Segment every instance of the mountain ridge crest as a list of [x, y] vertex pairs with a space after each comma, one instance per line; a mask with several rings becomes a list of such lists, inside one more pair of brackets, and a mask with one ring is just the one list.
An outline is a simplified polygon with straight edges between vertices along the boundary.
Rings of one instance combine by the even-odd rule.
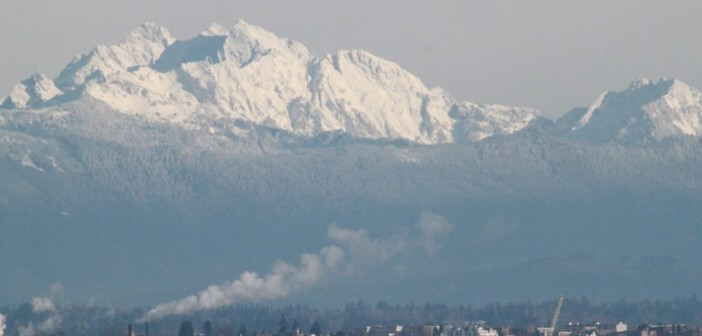
[[[147, 22], [135, 28], [124, 42], [112, 46], [99, 45], [88, 53], [77, 57], [51, 82], [56, 88], [50, 98], [37, 94], [33, 87], [19, 86], [4, 101], [3, 108], [36, 109], [59, 105], [69, 99], [93, 98], [103, 102], [118, 112], [151, 120], [211, 129], [214, 124], [228, 124], [227, 120], [240, 121], [283, 130], [302, 136], [312, 136], [325, 132], [342, 131], [359, 138], [380, 139], [399, 139], [426, 144], [478, 141], [497, 134], [510, 134], [524, 127], [539, 116], [537, 110], [457, 101], [440, 88], [428, 88], [415, 76], [394, 63], [362, 50], [343, 50], [317, 58], [298, 42], [280, 37], [262, 28], [240, 20], [231, 29], [214, 23], [190, 40], [177, 40], [163, 27]], [[226, 127], [235, 127], [233, 122]]]

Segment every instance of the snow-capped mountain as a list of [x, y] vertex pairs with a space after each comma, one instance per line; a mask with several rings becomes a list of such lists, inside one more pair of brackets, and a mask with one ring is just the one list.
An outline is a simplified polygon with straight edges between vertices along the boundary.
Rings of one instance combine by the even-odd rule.
[[148, 120], [217, 131], [218, 127], [230, 131], [240, 124], [258, 125], [287, 131], [299, 136], [312, 136], [325, 132], [340, 131], [355, 137], [374, 139], [399, 139], [428, 144], [470, 141], [478, 141], [496, 134], [510, 134], [523, 128], [539, 116], [534, 109], [478, 104], [456, 101], [440, 88], [427, 88], [419, 79], [396, 64], [359, 50], [345, 50], [319, 58], [315, 57], [300, 43], [279, 37], [259, 27], [240, 21], [231, 29], [214, 24], [190, 40], [176, 40], [163, 28], [148, 22], [134, 30], [123, 44], [111, 46], [99, 46], [86, 55], [78, 56], [52, 81], [39, 73], [17, 85], [3, 103], [3, 108], [32, 109], [57, 106], [69, 101], [93, 99], [102, 102], [115, 111]]
[[29, 78], [21, 82], [15, 86], [2, 105], [5, 108], [25, 108], [31, 106], [39, 106], [45, 103], [51, 99], [63, 93], [56, 87], [54, 82], [42, 73], [36, 72]]
[[[19, 301], [38, 292], [14, 290], [29, 279], [65, 283], [69, 293], [149, 304], [184, 295], [186, 291], [284, 257], [324, 246], [329, 223], [390, 233], [401, 232], [415, 223], [423, 209], [442, 215], [455, 226], [428, 272], [416, 272], [418, 283], [427, 283], [424, 273], [441, 276], [436, 291], [417, 291], [417, 286], [394, 282], [399, 271], [416, 264], [416, 254], [378, 271], [393, 281], [382, 283], [376, 273], [360, 282], [359, 292], [392, 288], [398, 297], [432, 300], [493, 293], [475, 282], [500, 283], [502, 288], [520, 288], [530, 276], [495, 271], [512, 269], [521, 263], [528, 270], [555, 256], [568, 262], [546, 266], [555, 274], [570, 274], [576, 261], [585, 272], [570, 277], [547, 277], [538, 284], [546, 294], [556, 288], [571, 288], [574, 296], [595, 292], [614, 299], [629, 295], [686, 295], [699, 289], [702, 236], [702, 140], [700, 92], [677, 80], [637, 81], [626, 91], [605, 93], [589, 108], [574, 110], [556, 123], [538, 117], [536, 110], [458, 101], [439, 88], [427, 88], [420, 80], [397, 65], [362, 51], [343, 51], [317, 58], [302, 45], [241, 21], [230, 29], [214, 24], [191, 40], [177, 41], [164, 29], [152, 24], [140, 25], [121, 45], [101, 46], [76, 58], [53, 80], [38, 72], [15, 86], [0, 107], [0, 267], [0, 297]], [[653, 267], [671, 274], [689, 274], [661, 285], [659, 272], [646, 272]], [[676, 249], [650, 249], [662, 242], [675, 242]], [[662, 269], [657, 259], [675, 267]], [[335, 285], [319, 296], [339, 291]], [[93, 272], [81, 272], [90, 264]], [[646, 146], [627, 144], [644, 141]]]
[[702, 93], [677, 79], [662, 79], [656, 82], [645, 79], [638, 79], [630, 84], [628, 89], [618, 92], [608, 91], [602, 94], [587, 109], [576, 109], [568, 113], [558, 121], [558, 128], [563, 132], [577, 138], [596, 143], [612, 142], [637, 143], [656, 142], [666, 138], [687, 136], [702, 137]]

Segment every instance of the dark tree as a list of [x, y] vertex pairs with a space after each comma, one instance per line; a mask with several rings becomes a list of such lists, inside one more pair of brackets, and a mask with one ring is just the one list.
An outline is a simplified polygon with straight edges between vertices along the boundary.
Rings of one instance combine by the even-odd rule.
[[300, 329], [299, 326], [299, 324], [297, 320], [295, 319], [293, 320], [292, 331], [296, 331]]
[[204, 336], [212, 336], [213, 334], [212, 323], [208, 320], [204, 323], [203, 328], [203, 332]]
[[318, 322], [316, 321], [311, 325], [310, 330], [310, 334], [318, 336], [321, 335], [321, 328]]
[[179, 336], [194, 336], [195, 332], [191, 321], [185, 321], [180, 324], [178, 335]]
[[284, 314], [283, 314], [280, 321], [279, 322], [279, 333], [282, 334], [286, 333], [288, 330], [288, 323], [286, 319]]
[[238, 336], [248, 336], [248, 334], [246, 326], [242, 324], [239, 329]]

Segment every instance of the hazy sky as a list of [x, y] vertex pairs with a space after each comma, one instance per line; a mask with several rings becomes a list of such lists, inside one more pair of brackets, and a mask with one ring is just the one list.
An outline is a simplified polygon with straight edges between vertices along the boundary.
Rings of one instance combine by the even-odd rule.
[[702, 1], [583, 0], [525, 1], [475, 1], [355, 0], [351, 1], [317, 0], [246, 1], [204, 0], [193, 1], [177, 0], [0, 0], [0, 97], [5, 96], [16, 82], [39, 69], [54, 78], [74, 54], [87, 52], [97, 44], [112, 44], [122, 41], [135, 26], [145, 21], [152, 21], [164, 26], [178, 39], [189, 39], [214, 22], [230, 27], [240, 18], [306, 45], [317, 56], [340, 49], [364, 49], [395, 62], [422, 78], [428, 86], [441, 86], [456, 97], [482, 103], [487, 102], [533, 107], [552, 117], [561, 115], [572, 107], [588, 105], [600, 92], [609, 89], [623, 89], [634, 78], [678, 77], [695, 87], [702, 88]]

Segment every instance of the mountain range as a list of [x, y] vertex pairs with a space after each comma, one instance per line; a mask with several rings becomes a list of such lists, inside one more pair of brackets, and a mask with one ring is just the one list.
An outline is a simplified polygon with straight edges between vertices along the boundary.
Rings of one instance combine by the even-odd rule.
[[10, 304], [24, 300], [53, 282], [61, 282], [75, 298], [118, 304], [151, 304], [197, 291], [207, 285], [235, 278], [242, 270], [263, 270], [277, 258], [290, 259], [302, 252], [315, 251], [325, 244], [325, 229], [331, 222], [393, 236], [415, 223], [424, 209], [437, 213], [453, 224], [454, 233], [443, 241], [437, 256], [402, 256], [371, 272], [324, 284], [314, 293], [305, 293], [302, 299], [334, 304], [361, 297], [399, 302], [445, 300], [461, 303], [532, 299], [564, 293], [602, 299], [680, 295], [698, 292], [702, 243], [702, 93], [677, 79], [635, 80], [624, 91], [602, 93], [588, 108], [575, 108], [556, 121], [542, 117], [536, 109], [459, 101], [440, 88], [430, 88], [396, 64], [360, 50], [345, 50], [320, 57], [313, 56], [303, 45], [242, 21], [230, 28], [214, 24], [190, 40], [177, 40], [165, 29], [149, 22], [134, 29], [122, 44], [98, 47], [73, 59], [55, 79], [38, 72], [17, 84], [0, 105], [0, 215], [3, 233], [0, 237], [0, 296]]

